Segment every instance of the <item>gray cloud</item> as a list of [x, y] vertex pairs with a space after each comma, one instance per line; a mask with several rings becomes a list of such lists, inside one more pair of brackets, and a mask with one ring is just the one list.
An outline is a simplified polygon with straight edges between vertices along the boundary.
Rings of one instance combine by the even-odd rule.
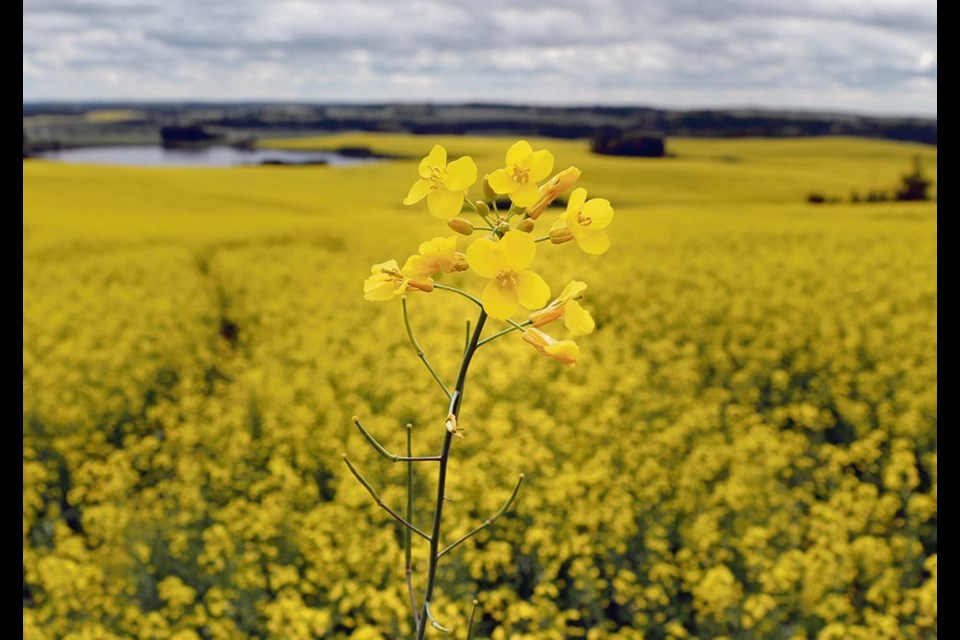
[[498, 0], [467, 4], [424, 0], [24, 0], [23, 99], [224, 99], [464, 101], [471, 100], [565, 104], [626, 103], [665, 106], [754, 106], [816, 108], [883, 113], [936, 114], [937, 64], [937, 8], [935, 0], [711, 0], [559, 0], [536, 6]]

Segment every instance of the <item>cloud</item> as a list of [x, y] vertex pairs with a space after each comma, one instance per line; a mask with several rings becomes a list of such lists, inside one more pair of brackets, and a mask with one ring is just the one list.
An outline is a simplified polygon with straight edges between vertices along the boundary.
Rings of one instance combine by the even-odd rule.
[[816, 108], [889, 113], [936, 114], [937, 62], [937, 6], [935, 1], [891, 0], [711, 0], [591, 0], [555, 0], [546, 6], [494, 0], [479, 3], [454, 3], [435, 0], [109, 0], [27, 0], [24, 4], [23, 99], [231, 99], [343, 101], [502, 101], [547, 104], [626, 103], [660, 106], [757, 106]]

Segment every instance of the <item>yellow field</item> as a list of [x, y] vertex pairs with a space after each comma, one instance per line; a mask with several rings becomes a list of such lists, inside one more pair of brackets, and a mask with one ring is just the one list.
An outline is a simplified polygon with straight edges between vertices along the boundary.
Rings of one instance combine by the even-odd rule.
[[[531, 141], [555, 154], [558, 169], [575, 164], [590, 195], [609, 198], [616, 209], [610, 253], [597, 260], [566, 246], [542, 245], [537, 269], [556, 290], [572, 277], [584, 280], [598, 331], [581, 339], [581, 364], [570, 370], [539, 356], [514, 335], [480, 349], [471, 371], [462, 416], [468, 437], [455, 443], [444, 530], [456, 536], [498, 509], [521, 471], [529, 479], [511, 513], [443, 559], [436, 615], [462, 637], [472, 597], [482, 600], [482, 638], [931, 638], [937, 635], [937, 224], [935, 203], [807, 206], [809, 191], [835, 196], [895, 186], [916, 153], [936, 179], [936, 148], [847, 138], [806, 140], [669, 140], [667, 160], [591, 156], [584, 141]], [[441, 221], [400, 202], [416, 175], [416, 162], [438, 141], [455, 157], [471, 153], [483, 173], [500, 165], [509, 140], [357, 135], [292, 141], [316, 149], [360, 144], [411, 159], [350, 168], [133, 169], [23, 163], [23, 496], [24, 638], [402, 638], [410, 634], [399, 529], [348, 474], [339, 457], [346, 450], [391, 505], [402, 505], [404, 471], [372, 453], [349, 422], [356, 413], [390, 450], [403, 450], [406, 422], [414, 422], [416, 453], [430, 456], [439, 445], [448, 406], [408, 344], [398, 304], [364, 302], [361, 287], [372, 263], [408, 256], [422, 239], [449, 233]], [[412, 321], [440, 374], [452, 379], [473, 307], [457, 298], [411, 296]], [[425, 471], [418, 479], [418, 522], [426, 526], [433, 490]], [[422, 589], [425, 549], [420, 548], [415, 583]]]

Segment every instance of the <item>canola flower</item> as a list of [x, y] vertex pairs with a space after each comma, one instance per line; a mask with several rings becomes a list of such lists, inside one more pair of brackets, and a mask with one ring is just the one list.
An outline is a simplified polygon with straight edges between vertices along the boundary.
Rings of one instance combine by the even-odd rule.
[[[512, 505], [523, 480], [523, 473], [508, 500], [493, 517], [445, 547], [440, 547], [448, 467], [454, 437], [462, 440], [464, 428], [460, 422], [461, 402], [469, 367], [477, 349], [519, 329], [522, 340], [544, 355], [564, 365], [575, 366], [581, 352], [574, 340], [556, 340], [536, 327], [562, 317], [573, 334], [584, 335], [593, 330], [593, 319], [576, 301], [587, 287], [585, 283], [573, 280], [549, 306], [550, 286], [540, 275], [530, 269], [537, 255], [537, 242], [531, 234], [546, 206], [577, 181], [581, 172], [573, 166], [560, 173], [541, 188], [540, 183], [553, 169], [553, 155], [547, 150], [534, 151], [527, 141], [519, 140], [506, 151], [506, 169], [496, 169], [485, 181], [485, 195], [508, 194], [514, 206], [491, 219], [496, 202], [475, 201], [470, 204], [483, 223], [478, 226], [460, 217], [465, 191], [476, 179], [476, 167], [468, 155], [447, 165], [445, 148], [436, 144], [419, 166], [420, 176], [403, 203], [412, 205], [427, 196], [430, 213], [449, 220], [447, 225], [461, 235], [472, 235], [478, 228], [489, 233], [472, 241], [465, 254], [457, 252], [457, 236], [435, 238], [421, 244], [400, 269], [395, 260], [374, 265], [364, 285], [365, 300], [385, 302], [411, 291], [431, 292], [436, 290], [458, 294], [479, 306], [479, 314], [467, 341], [457, 378], [452, 391], [430, 363], [412, 329], [406, 298], [402, 302], [403, 322], [413, 348], [447, 398], [449, 407], [440, 452], [437, 456], [415, 457], [408, 451], [406, 457], [390, 453], [354, 417], [354, 423], [371, 446], [389, 460], [407, 462], [407, 511], [404, 517], [385, 504], [371, 484], [343, 454], [349, 470], [380, 506], [405, 528], [407, 590], [417, 638], [423, 638], [428, 627], [447, 630], [431, 613], [440, 557], [491, 524]], [[429, 534], [412, 522], [413, 463], [438, 463], [436, 500]], [[428, 541], [430, 548], [425, 589], [419, 606], [412, 577], [411, 556], [412, 533]], [[468, 270], [486, 281], [480, 299], [457, 287], [433, 282], [431, 276]], [[612, 208], [598, 206], [594, 200], [583, 215], [598, 216], [598, 227], [607, 227], [612, 217]], [[487, 319], [509, 322], [507, 327], [483, 339]], [[522, 324], [512, 319], [520, 307], [533, 312]], [[590, 222], [580, 216], [579, 223], [585, 226]], [[522, 211], [533, 204], [532, 214]], [[596, 250], [596, 239], [587, 244]]]
[[555, 244], [561, 244], [574, 239], [582, 250], [588, 254], [601, 255], [609, 249], [610, 240], [605, 230], [612, 221], [614, 211], [608, 200], [601, 198], [587, 199], [587, 190], [578, 187], [572, 192], [565, 211], [551, 228], [549, 233], [551, 241]]
[[419, 178], [413, 185], [402, 202], [407, 205], [415, 204], [426, 198], [429, 212], [439, 218], [447, 219], [456, 216], [461, 210], [467, 189], [476, 182], [477, 176], [476, 165], [468, 155], [447, 164], [447, 151], [442, 145], [435, 145], [428, 155], [424, 157], [419, 166]]
[[497, 194], [508, 195], [515, 206], [523, 208], [536, 204], [540, 196], [539, 183], [548, 176], [553, 167], [554, 161], [553, 155], [547, 150], [534, 150], [527, 140], [519, 140], [506, 151], [505, 167], [496, 170], [488, 176], [489, 187]]

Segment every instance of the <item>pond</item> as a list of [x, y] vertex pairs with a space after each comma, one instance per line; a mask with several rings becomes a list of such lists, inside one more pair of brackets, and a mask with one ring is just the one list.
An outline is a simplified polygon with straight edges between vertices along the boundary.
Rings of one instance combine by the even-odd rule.
[[265, 149], [244, 149], [225, 146], [216, 146], [192, 148], [168, 148], [150, 145], [114, 146], [84, 147], [49, 151], [38, 153], [34, 157], [68, 163], [133, 166], [182, 167], [222, 167], [270, 164], [304, 165], [311, 164], [327, 164], [331, 166], [349, 166], [381, 161], [379, 157], [356, 157], [335, 152], [319, 151], [300, 151]]

